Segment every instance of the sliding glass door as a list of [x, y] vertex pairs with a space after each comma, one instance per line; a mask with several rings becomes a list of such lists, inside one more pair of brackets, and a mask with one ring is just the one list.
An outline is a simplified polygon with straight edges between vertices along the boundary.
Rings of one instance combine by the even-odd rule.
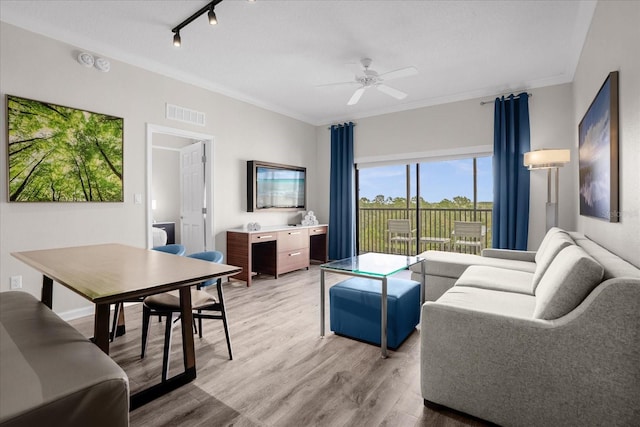
[[358, 167], [358, 190], [357, 199], [358, 221], [357, 240], [359, 253], [372, 252], [392, 253], [398, 251], [398, 247], [391, 238], [397, 234], [389, 232], [390, 220], [408, 220], [410, 224], [409, 232], [405, 235], [409, 240], [403, 247], [403, 253], [414, 255], [428, 249], [445, 249], [441, 242], [449, 238], [455, 221], [480, 221], [485, 227], [485, 245], [489, 246], [492, 203], [493, 197], [492, 169], [491, 156], [474, 158], [372, 167]]

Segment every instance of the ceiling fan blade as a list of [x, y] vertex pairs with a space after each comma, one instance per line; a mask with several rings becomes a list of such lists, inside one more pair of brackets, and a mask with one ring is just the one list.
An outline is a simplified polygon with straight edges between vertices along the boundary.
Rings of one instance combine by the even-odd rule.
[[381, 74], [378, 76], [386, 81], [400, 78], [412, 76], [418, 74], [417, 68], [411, 66], [391, 71]]
[[375, 86], [378, 90], [399, 100], [406, 98], [407, 94], [403, 92], [383, 84], [379, 84]]
[[364, 87], [359, 87], [354, 93], [348, 102], [347, 105], [355, 105], [359, 100], [364, 92], [366, 88]]

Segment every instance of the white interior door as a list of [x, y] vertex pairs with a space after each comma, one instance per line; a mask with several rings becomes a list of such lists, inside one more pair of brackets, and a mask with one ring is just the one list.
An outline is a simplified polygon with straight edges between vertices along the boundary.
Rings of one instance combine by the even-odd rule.
[[181, 178], [181, 242], [186, 248], [186, 254], [204, 251], [206, 238], [205, 221], [205, 165], [204, 146], [202, 142], [198, 142], [181, 149], [181, 166], [180, 170]]

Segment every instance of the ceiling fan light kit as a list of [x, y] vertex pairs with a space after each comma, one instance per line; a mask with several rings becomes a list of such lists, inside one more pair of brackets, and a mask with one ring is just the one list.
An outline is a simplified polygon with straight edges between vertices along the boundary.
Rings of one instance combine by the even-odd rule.
[[360, 62], [360, 66], [353, 64], [357, 67], [354, 81], [333, 83], [318, 86], [326, 86], [345, 85], [360, 84], [346, 104], [350, 106], [357, 104], [364, 93], [369, 88], [374, 87], [381, 92], [396, 99], [401, 100], [407, 97], [407, 94], [399, 90], [382, 83], [387, 81], [416, 75], [418, 71], [416, 67], [410, 66], [380, 74], [376, 71], [370, 68], [373, 61], [371, 58], [362, 58]]

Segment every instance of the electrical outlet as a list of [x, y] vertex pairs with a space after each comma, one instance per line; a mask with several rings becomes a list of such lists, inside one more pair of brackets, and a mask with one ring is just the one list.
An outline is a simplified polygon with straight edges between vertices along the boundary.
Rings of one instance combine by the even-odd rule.
[[11, 276], [10, 279], [10, 288], [13, 289], [17, 289], [22, 288], [22, 276]]

